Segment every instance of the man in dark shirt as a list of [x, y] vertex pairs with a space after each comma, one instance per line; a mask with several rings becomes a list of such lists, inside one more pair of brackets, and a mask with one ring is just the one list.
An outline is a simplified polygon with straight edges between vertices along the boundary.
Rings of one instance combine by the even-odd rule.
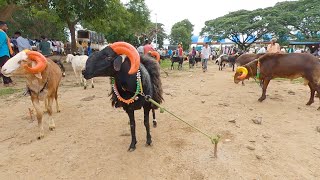
[[51, 55], [51, 53], [50, 44], [45, 36], [41, 36], [42, 40], [39, 44], [39, 49], [41, 53], [45, 56], [47, 56]]

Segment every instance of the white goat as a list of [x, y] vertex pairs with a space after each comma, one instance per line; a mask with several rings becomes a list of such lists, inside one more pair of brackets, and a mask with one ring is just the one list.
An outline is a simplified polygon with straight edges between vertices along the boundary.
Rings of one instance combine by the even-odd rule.
[[[68, 54], [66, 60], [67, 63], [71, 62], [72, 66], [72, 67], [74, 71], [75, 76], [80, 79], [80, 85], [84, 84], [84, 89], [88, 88], [87, 87], [87, 83], [82, 74], [82, 70], [84, 70], [86, 65], [86, 62], [88, 58], [88, 56], [84, 55], [77, 55], [75, 56], [71, 54]], [[93, 77], [91, 80], [91, 84], [92, 88], [94, 88]]]

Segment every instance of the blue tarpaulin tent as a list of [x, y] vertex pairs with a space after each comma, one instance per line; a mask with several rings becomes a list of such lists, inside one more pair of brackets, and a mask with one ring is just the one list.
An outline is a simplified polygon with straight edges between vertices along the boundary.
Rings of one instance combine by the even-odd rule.
[[191, 38], [192, 44], [203, 44], [207, 42], [211, 42], [212, 40], [212, 39], [206, 36], [201, 36], [193, 35]]

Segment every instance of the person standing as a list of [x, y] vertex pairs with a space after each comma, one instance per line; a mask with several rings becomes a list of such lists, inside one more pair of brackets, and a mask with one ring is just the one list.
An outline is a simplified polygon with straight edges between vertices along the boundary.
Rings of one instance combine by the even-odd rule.
[[138, 53], [141, 55], [145, 54], [144, 53], [144, 46], [141, 44], [137, 49]]
[[87, 56], [90, 56], [92, 53], [91, 42], [88, 42], [87, 52]]
[[26, 49], [31, 50], [32, 50], [32, 48], [28, 40], [29, 39], [26, 39], [21, 36], [21, 32], [15, 32], [14, 35], [16, 39], [17, 44], [19, 52], [20, 52]]
[[280, 46], [277, 42], [276, 44], [277, 39], [276, 38], [272, 38], [271, 42], [272, 43], [268, 45], [267, 50], [268, 53], [280, 53], [281, 52], [280, 47]]
[[318, 49], [312, 54], [315, 56], [316, 56], [320, 57], [320, 47], [316, 48]]
[[152, 46], [150, 41], [148, 40], [145, 41], [144, 49], [144, 53], [145, 55], [149, 53], [151, 51], [155, 51], [155, 50]]
[[179, 57], [182, 58], [183, 58], [183, 49], [181, 44], [179, 44], [178, 47], [178, 51], [177, 52]]
[[51, 55], [51, 48], [50, 44], [45, 36], [41, 36], [42, 40], [39, 44], [39, 49], [41, 53], [45, 56], [47, 56]]
[[258, 54], [265, 54], [266, 52], [266, 51], [265, 47], [261, 47], [257, 53]]
[[205, 46], [202, 48], [201, 52], [202, 64], [203, 72], [206, 72], [207, 70], [207, 64], [209, 57], [211, 53], [211, 48], [207, 45], [210, 43], [206, 42]]
[[82, 41], [79, 41], [78, 54], [80, 55], [84, 55], [84, 49], [82, 45]]
[[[10, 56], [14, 54], [13, 50], [11, 46], [10, 39], [7, 35], [6, 33], [8, 29], [8, 28], [7, 24], [3, 21], [0, 21], [0, 70], [4, 64], [9, 60]], [[10, 77], [6, 77], [1, 74], [0, 75], [1, 75], [3, 79], [3, 83], [5, 87], [12, 86], [14, 85]]]

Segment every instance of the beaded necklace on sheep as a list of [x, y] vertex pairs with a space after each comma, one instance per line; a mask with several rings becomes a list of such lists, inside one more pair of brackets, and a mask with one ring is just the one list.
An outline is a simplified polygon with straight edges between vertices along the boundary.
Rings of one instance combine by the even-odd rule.
[[127, 99], [122, 98], [117, 88], [114, 77], [111, 78], [111, 80], [112, 88], [118, 100], [127, 104], [131, 104], [132, 103], [136, 100], [138, 100], [138, 97], [136, 97], [140, 94], [143, 94], [143, 91], [141, 79], [141, 74], [139, 69], [136, 75], [137, 79], [136, 77], [136, 89], [135, 93], [131, 98]]

